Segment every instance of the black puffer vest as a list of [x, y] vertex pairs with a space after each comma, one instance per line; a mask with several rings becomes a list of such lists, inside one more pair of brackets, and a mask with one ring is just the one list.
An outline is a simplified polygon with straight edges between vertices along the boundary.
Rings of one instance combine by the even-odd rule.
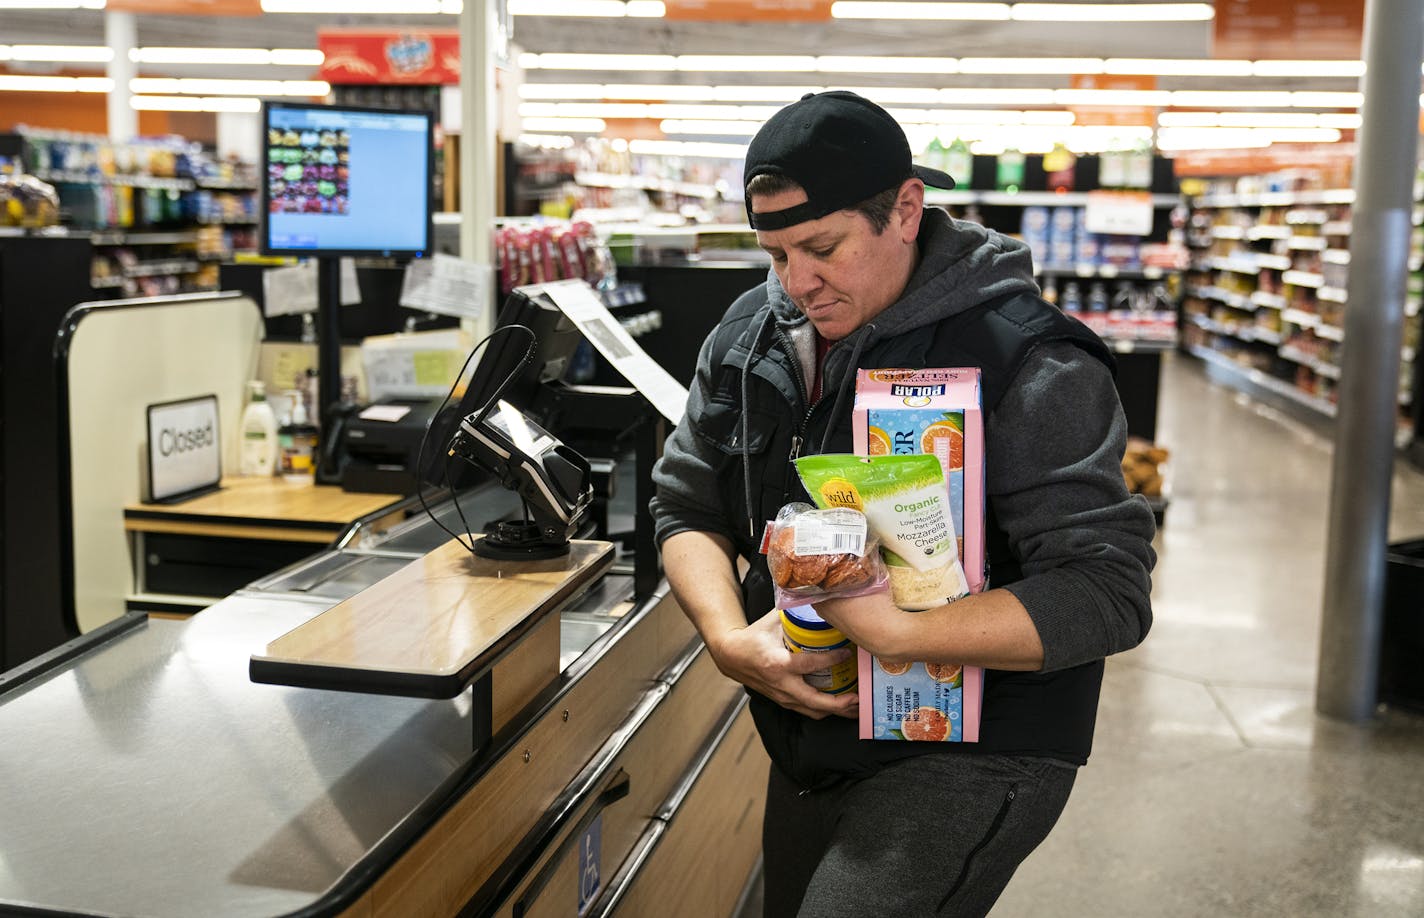
[[[789, 460], [797, 450], [804, 454], [825, 441], [828, 452], [852, 452], [851, 413], [847, 407], [832, 419], [835, 397], [830, 391], [809, 412], [795, 357], [784, 335], [763, 334], [755, 361], [750, 359], [766, 299], [764, 286], [740, 296], [719, 325], [713, 345], [710, 397], [696, 430], [725, 456], [719, 477], [723, 506], [745, 508], [748, 492], [759, 505], [751, 508], [750, 525], [736, 526], [737, 550], [752, 564], [742, 586], [748, 620], [755, 620], [775, 605], [765, 557], [758, 552], [762, 527], [789, 501], [808, 500]], [[857, 739], [855, 722], [843, 718], [809, 719], [751, 692], [753, 714], [768, 751], [780, 769], [804, 786], [815, 787], [845, 776], [863, 776], [898, 758], [927, 753], [988, 753], [1045, 756], [1083, 765], [1090, 750], [1104, 663], [1100, 661], [1050, 673], [1028, 673], [987, 670], [979, 743], [922, 744]], [[984, 414], [990, 418], [1030, 352], [1041, 343], [1069, 341], [1113, 368], [1113, 356], [1095, 334], [1038, 297], [1020, 292], [986, 302], [915, 333], [888, 338], [865, 349], [858, 361], [858, 368], [980, 367]], [[987, 505], [987, 551], [991, 589], [1021, 579], [1018, 560], [996, 520], [993, 497]], [[742, 385], [749, 362], [752, 369], [746, 383], [746, 443], [742, 444]], [[750, 493], [743, 477], [743, 455], [749, 457]]]

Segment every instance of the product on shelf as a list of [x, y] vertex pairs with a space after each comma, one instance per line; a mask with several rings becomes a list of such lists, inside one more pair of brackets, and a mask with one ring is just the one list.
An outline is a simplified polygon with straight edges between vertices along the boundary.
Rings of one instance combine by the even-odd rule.
[[1169, 451], [1139, 438], [1130, 438], [1121, 465], [1125, 482], [1130, 493], [1139, 494], [1153, 498], [1163, 495], [1165, 465], [1169, 457]]
[[59, 199], [53, 186], [27, 175], [0, 175], [0, 226], [11, 226], [35, 228], [59, 224]]
[[1048, 191], [1065, 192], [1074, 190], [1076, 157], [1062, 142], [1057, 142], [1049, 153], [1044, 156], [1043, 165]]
[[497, 263], [501, 290], [505, 294], [520, 286], [570, 278], [583, 278], [596, 288], [607, 288], [614, 280], [613, 260], [605, 244], [600, 241], [592, 225], [581, 220], [570, 224], [510, 225], [501, 228], [496, 234]]
[[999, 154], [996, 164], [996, 187], [998, 191], [1016, 192], [1024, 187], [1026, 156], [1016, 148], [1009, 147]]

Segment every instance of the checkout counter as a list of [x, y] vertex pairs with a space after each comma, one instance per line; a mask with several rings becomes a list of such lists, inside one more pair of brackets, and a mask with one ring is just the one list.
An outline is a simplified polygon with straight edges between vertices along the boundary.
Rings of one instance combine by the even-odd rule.
[[[767, 764], [739, 687], [720, 674], [663, 583], [637, 597], [621, 563], [552, 601], [545, 617], [467, 673], [472, 687], [444, 700], [260, 683], [249, 677], [280, 643], [353, 599], [418, 574], [430, 557], [449, 551], [447, 534], [421, 514], [349, 547], [335, 547], [252, 584], [184, 621], [126, 615], [0, 678], [0, 835], [0, 915], [250, 916], [623, 915], [733, 915], [757, 859]], [[489, 517], [517, 507], [515, 495], [486, 485], [463, 497], [464, 513]], [[434, 509], [441, 521], [461, 529], [448, 500]], [[577, 543], [605, 560], [608, 543]]]

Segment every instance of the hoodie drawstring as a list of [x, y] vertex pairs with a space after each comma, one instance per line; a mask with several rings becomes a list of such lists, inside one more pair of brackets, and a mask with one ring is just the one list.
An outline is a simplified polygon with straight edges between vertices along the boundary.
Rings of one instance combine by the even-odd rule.
[[750, 474], [749, 423], [749, 378], [755, 363], [759, 358], [759, 344], [768, 326], [775, 320], [772, 311], [767, 311], [760, 323], [752, 340], [748, 360], [741, 370], [740, 386], [741, 408], [740, 427], [741, 453], [750, 540], [756, 541], [756, 510], [753, 504], [753, 495]]
[[818, 453], [825, 454], [847, 395], [852, 387], [860, 356], [866, 341], [876, 328], [873, 323], [865, 326], [857, 336], [847, 371], [842, 377], [833, 408]]

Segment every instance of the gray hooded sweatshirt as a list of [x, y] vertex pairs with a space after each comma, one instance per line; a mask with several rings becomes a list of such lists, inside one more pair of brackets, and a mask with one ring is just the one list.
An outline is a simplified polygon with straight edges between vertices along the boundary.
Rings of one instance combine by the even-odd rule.
[[[904, 355], [927, 346], [939, 323], [987, 301], [1012, 293], [1038, 294], [1026, 245], [970, 222], [954, 221], [942, 209], [926, 208], [919, 238], [920, 260], [901, 298], [827, 352], [822, 372], [822, 401], [806, 409], [806, 381], [814, 378], [815, 333], [770, 272], [766, 284], [743, 295], [704, 343], [683, 422], [670, 437], [653, 475], [658, 493], [652, 505], [659, 544], [680, 531], [697, 530], [724, 534], [754, 566], [744, 590], [747, 600], [759, 604], [766, 591], [751, 588], [765, 562], [756, 553], [767, 509], [783, 499], [804, 500], [778, 439], [791, 427], [791, 453], [848, 452], [855, 368], [915, 366]], [[1027, 609], [1044, 646], [1044, 673], [1087, 664], [1140, 643], [1150, 627], [1150, 571], [1154, 563], [1152, 513], [1142, 498], [1128, 495], [1120, 469], [1127, 428], [1109, 367], [1072, 342], [1048, 341], [1029, 351], [986, 422], [986, 482], [989, 503], [1023, 575], [1007, 587]], [[749, 622], [768, 612], [768, 605], [744, 609]]]

